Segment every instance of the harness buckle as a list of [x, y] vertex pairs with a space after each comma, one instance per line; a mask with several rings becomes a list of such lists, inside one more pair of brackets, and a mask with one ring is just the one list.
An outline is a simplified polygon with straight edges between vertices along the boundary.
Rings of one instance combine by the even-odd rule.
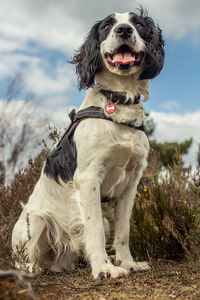
[[71, 121], [73, 122], [75, 118], [76, 112], [74, 108], [69, 114], [70, 115], [68, 115]]

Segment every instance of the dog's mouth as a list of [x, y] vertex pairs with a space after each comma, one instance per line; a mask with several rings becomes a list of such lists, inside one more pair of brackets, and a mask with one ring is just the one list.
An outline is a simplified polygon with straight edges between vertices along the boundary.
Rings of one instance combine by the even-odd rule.
[[131, 49], [128, 45], [123, 45], [118, 48], [112, 53], [105, 53], [105, 57], [107, 61], [108, 64], [114, 68], [123, 69], [125, 70], [130, 68], [131, 67], [139, 66], [140, 65], [142, 61], [144, 56], [144, 52], [136, 52]]

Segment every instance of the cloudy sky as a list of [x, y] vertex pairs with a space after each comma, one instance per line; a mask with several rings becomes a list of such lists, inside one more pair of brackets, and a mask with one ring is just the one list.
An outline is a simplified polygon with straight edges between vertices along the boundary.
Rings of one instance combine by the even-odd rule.
[[2, 87], [10, 76], [20, 73], [26, 90], [36, 95], [36, 99], [43, 100], [46, 105], [46, 113], [52, 116], [54, 120], [65, 120], [68, 107], [74, 106], [78, 107], [83, 99], [85, 92], [77, 91], [74, 67], [68, 63], [77, 48], [81, 45], [86, 34], [95, 22], [114, 12], [136, 11], [139, 4], [148, 10], [149, 14], [162, 29], [166, 42], [166, 59], [163, 71], [158, 78], [154, 79], [150, 84], [151, 99], [145, 104], [145, 109], [150, 112], [156, 124], [155, 138], [160, 141], [182, 141], [187, 138], [193, 137], [194, 142], [190, 153], [186, 158], [186, 162], [194, 163], [198, 145], [200, 141], [200, 86], [199, 81], [200, 57], [200, 0], [142, 0], [138, 1], [132, 0], [123, 1], [119, 0], [102, 1], [88, 0], [0, 0], [0, 86]]

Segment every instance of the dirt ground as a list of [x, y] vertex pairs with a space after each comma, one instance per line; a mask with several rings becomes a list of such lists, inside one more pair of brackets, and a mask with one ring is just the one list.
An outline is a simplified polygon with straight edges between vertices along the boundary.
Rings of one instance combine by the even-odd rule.
[[[186, 263], [167, 261], [153, 261], [151, 271], [132, 274], [124, 278], [118, 279], [107, 279], [102, 281], [92, 279], [89, 268], [79, 269], [69, 273], [62, 273], [58, 274], [54, 273], [47, 273], [30, 280], [35, 298], [38, 300], [43, 300], [88, 299], [97, 299], [101, 300], [106, 299], [112, 300], [117, 299], [157, 299], [161, 300], [168, 299], [200, 299], [200, 267]], [[4, 280], [0, 282], [0, 300], [14, 300], [31, 299], [28, 295], [26, 290], [14, 282]]]

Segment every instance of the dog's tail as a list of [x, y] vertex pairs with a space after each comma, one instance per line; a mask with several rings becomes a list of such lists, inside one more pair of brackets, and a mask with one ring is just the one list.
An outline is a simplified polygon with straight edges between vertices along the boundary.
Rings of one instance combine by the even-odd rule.
[[32, 261], [36, 261], [42, 257], [47, 253], [51, 252], [53, 255], [55, 260], [59, 258], [64, 255], [68, 251], [76, 253], [79, 251], [80, 247], [78, 240], [78, 236], [80, 235], [81, 227], [78, 223], [76, 227], [70, 228], [70, 224], [68, 222], [64, 222], [62, 218], [58, 214], [51, 212], [40, 210], [36, 210], [29, 213], [29, 218], [27, 226], [28, 233], [29, 239], [26, 245], [28, 252], [28, 256]]

